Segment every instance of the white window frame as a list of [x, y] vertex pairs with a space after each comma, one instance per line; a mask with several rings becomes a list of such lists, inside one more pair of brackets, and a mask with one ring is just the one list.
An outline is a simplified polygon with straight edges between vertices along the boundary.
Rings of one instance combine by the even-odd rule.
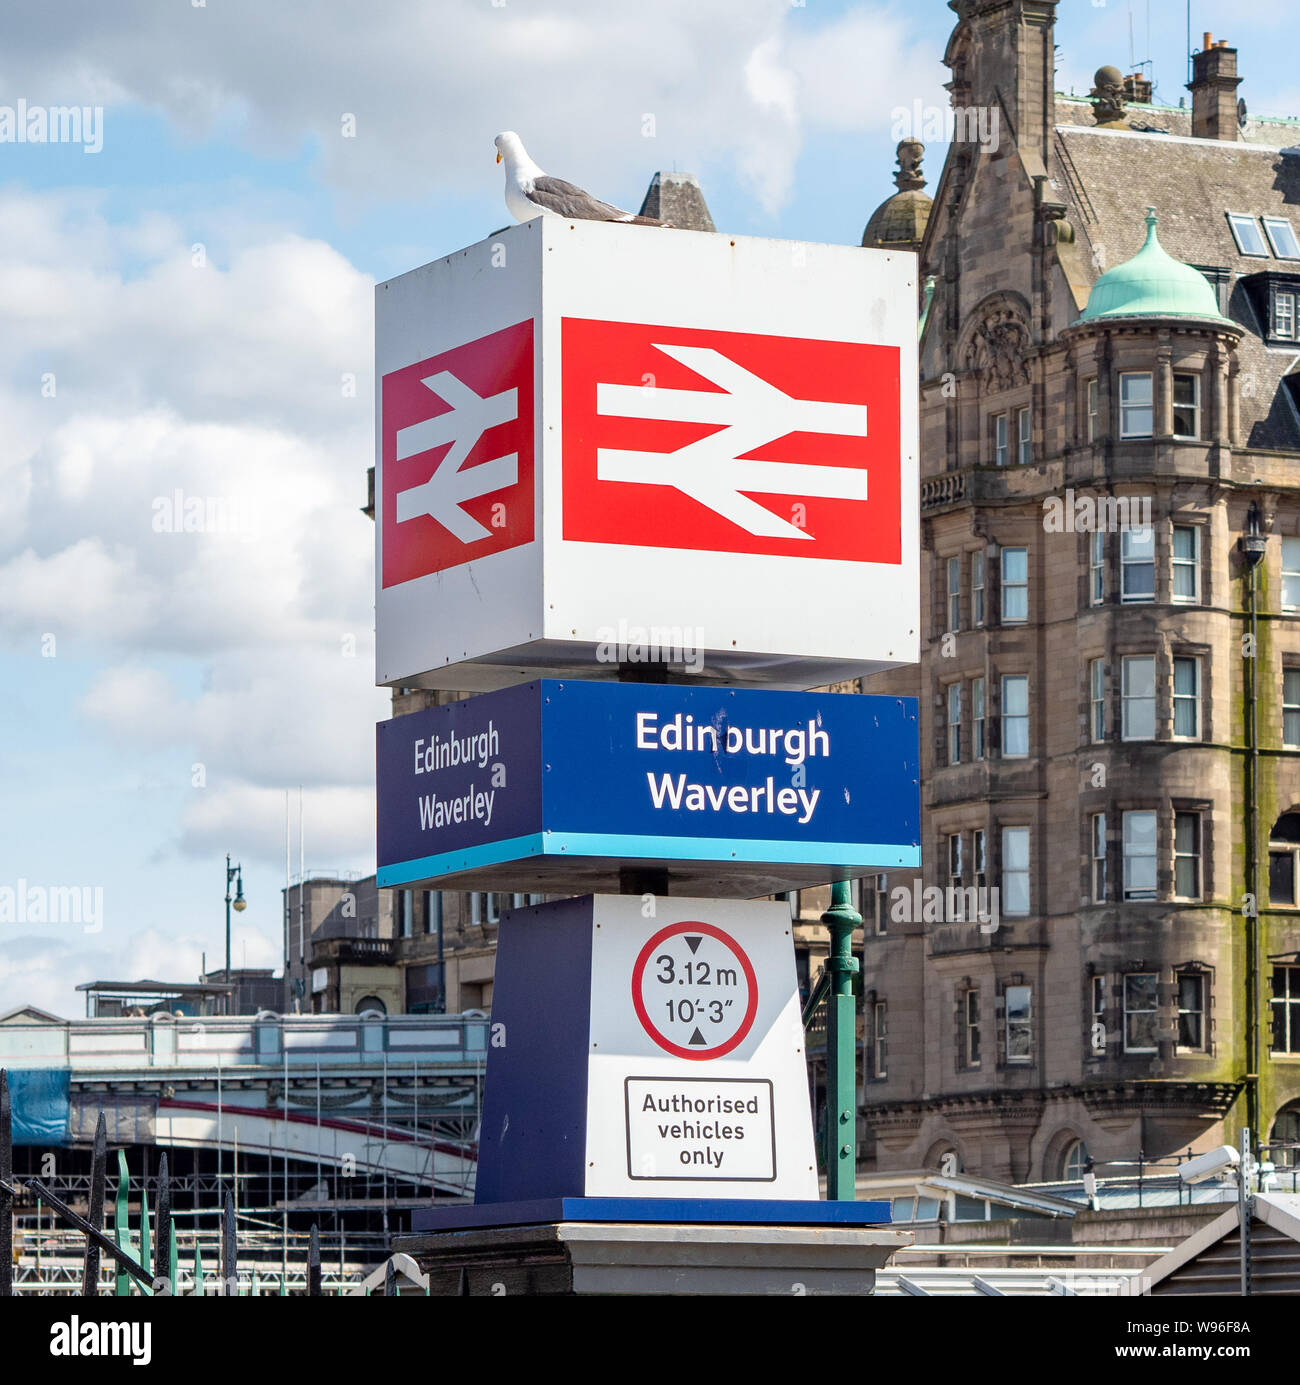
[[1106, 1046], [1104, 1037], [1101, 1046], [1096, 1045], [1093, 1039], [1096, 1025], [1101, 1024], [1104, 1036], [1107, 1028], [1106, 1021], [1106, 977], [1102, 975], [1094, 975], [1091, 979], [1091, 1021], [1089, 1037], [1090, 1051], [1094, 1054], [1104, 1054]]
[[1271, 335], [1281, 340], [1292, 341], [1296, 340], [1296, 294], [1292, 291], [1278, 290], [1274, 292]]
[[1099, 376], [1091, 376], [1085, 383], [1085, 423], [1086, 440], [1089, 444], [1094, 442], [1097, 436], [1097, 423], [1099, 407]]
[[973, 830], [972, 838], [973, 842], [972, 871], [973, 884], [978, 889], [984, 889], [987, 884], [987, 871], [986, 832], [982, 828]]
[[[1154, 525], [1128, 526], [1120, 531], [1120, 599], [1122, 604], [1152, 604], [1155, 600], [1156, 539]], [[1150, 568], [1150, 591], [1135, 590], [1130, 593], [1130, 573], [1144, 568]], [[1139, 553], [1135, 556], [1130, 551], [1130, 547], [1136, 543], [1139, 536], [1150, 536], [1150, 557]]]
[[[1282, 604], [1281, 609], [1285, 612], [1293, 612], [1300, 611], [1300, 537], [1283, 537], [1281, 541], [1282, 581], [1281, 596]], [[1295, 599], [1291, 602], [1287, 602], [1288, 588], [1288, 578], [1292, 579], [1291, 594]]]
[[[1185, 967], [1174, 971], [1174, 981], [1177, 1031], [1175, 1045], [1177, 1051], [1188, 1053], [1209, 1051], [1209, 973], [1197, 969]], [[1186, 1015], [1196, 1015], [1199, 1020], [1200, 1041], [1196, 1043], [1184, 1043], [1182, 1034], [1183, 1020]], [[1184, 1004], [1183, 984], [1186, 979], [1196, 983], [1198, 1005], [1194, 1008]]]
[[473, 892], [471, 896], [471, 925], [479, 927], [498, 924], [500, 920], [500, 902], [496, 892]]
[[1108, 891], [1107, 866], [1107, 839], [1106, 812], [1093, 813], [1090, 817], [1090, 899], [1093, 904], [1106, 903]]
[[[1135, 809], [1122, 812], [1122, 858], [1123, 866], [1121, 884], [1122, 899], [1126, 902], [1149, 902], [1158, 899], [1159, 886], [1158, 865], [1159, 827], [1158, 813], [1151, 809]], [[1136, 830], [1131, 834], [1130, 828], [1136, 829], [1138, 818], [1150, 819], [1150, 849], [1136, 850], [1138, 844]], [[1138, 863], [1149, 861], [1150, 884], [1131, 884]]]
[[947, 834], [947, 884], [950, 889], [961, 889], [964, 883], [964, 862], [963, 835], [959, 832]]
[[963, 1065], [965, 1069], [978, 1069], [981, 1065], [980, 1039], [979, 988], [971, 986], [962, 991]]
[[[1002, 860], [1001, 912], [1006, 916], [1027, 917], [1032, 911], [1032, 862], [1030, 828], [1026, 825], [1011, 825], [1002, 827]], [[1024, 908], [1012, 908], [1013, 892], [1008, 889], [1008, 881], [1013, 877], [1023, 877]], [[1012, 855], [1009, 844], [1013, 838], [1023, 840], [1025, 866], [1009, 867], [1008, 862]]]
[[[1196, 656], [1177, 655], [1173, 659], [1172, 700], [1173, 718], [1171, 728], [1171, 739], [1183, 741], [1202, 741], [1202, 696], [1201, 659]], [[1193, 683], [1192, 692], [1178, 691], [1180, 671], [1185, 673], [1190, 667]], [[1193, 725], [1190, 731], [1178, 729], [1180, 711], [1186, 714], [1189, 707]]]
[[959, 680], [946, 686], [945, 693], [946, 725], [946, 737], [948, 764], [953, 765], [961, 763], [961, 714], [962, 710], [961, 683]]
[[873, 1077], [877, 1079], [887, 1078], [887, 1037], [888, 1033], [887, 1010], [887, 1002], [878, 999], [873, 1006], [873, 1053], [872, 1057]]
[[981, 628], [985, 621], [985, 554], [983, 550], [977, 550], [971, 553], [971, 618], [972, 628]]
[[1091, 743], [1100, 743], [1105, 741], [1107, 728], [1105, 675], [1106, 667], [1105, 658], [1096, 658], [1089, 661], [1089, 734]]
[[1029, 465], [1032, 461], [1032, 412], [1029, 406], [1017, 409], [1017, 460], [1019, 465]]
[[[1032, 987], [1027, 984], [1007, 985], [1004, 991], [1005, 1056], [1007, 1065], [1031, 1065], [1033, 1061], [1033, 1010]], [[1012, 992], [1025, 992], [1025, 1005], [1023, 1018], [1012, 1019]], [[1023, 1032], [1026, 1037], [1026, 1052], [1013, 1054], [1012, 1034], [1017, 1031]]]
[[1106, 535], [1104, 530], [1098, 528], [1091, 533], [1089, 541], [1089, 604], [1095, 606], [1103, 604], [1105, 599], [1105, 545]]
[[1008, 459], [1009, 437], [1009, 416], [1005, 411], [993, 416], [993, 440], [994, 466], [1005, 467]]
[[[1174, 899], [1200, 900], [1204, 897], [1202, 837], [1203, 829], [1203, 814], [1197, 811], [1177, 810], [1174, 815]], [[1180, 862], [1192, 862], [1193, 880], [1193, 889], [1191, 893], [1184, 892], [1179, 886]], [[1192, 850], [1182, 849], [1179, 838], [1180, 823], [1190, 822], [1192, 826]]]
[[[1283, 666], [1282, 708], [1282, 746], [1286, 749], [1300, 750], [1300, 666]], [[1291, 679], [1290, 695], [1289, 699], [1287, 682], [1289, 675]], [[1290, 720], [1291, 731], [1288, 737], [1288, 719]]]
[[[1193, 440], [1201, 440], [1201, 375], [1195, 372], [1179, 371], [1172, 374], [1172, 397], [1173, 436], [1178, 439]], [[1177, 400], [1179, 380], [1190, 380], [1192, 384], [1193, 402], [1180, 404]], [[1184, 411], [1191, 410], [1192, 418], [1192, 432], [1179, 431], [1177, 424], [1179, 409]]]
[[[1125, 655], [1121, 659], [1121, 741], [1146, 741], [1155, 739], [1157, 730], [1156, 659], [1154, 655]], [[1151, 668], [1151, 693], [1130, 693], [1130, 670], [1140, 663], [1148, 663]], [[1150, 704], [1150, 734], [1134, 734], [1131, 725], [1131, 709], [1136, 704]]]
[[[1029, 697], [1029, 679], [1027, 674], [1001, 675], [1000, 692], [1001, 739], [1001, 759], [1020, 759], [1029, 757], [1031, 749]], [[1023, 684], [1023, 711], [1009, 711], [1009, 685]], [[1008, 749], [1011, 738], [1008, 731], [1018, 723], [1023, 723], [1023, 750], [1012, 751]]]
[[[1000, 571], [1001, 599], [1000, 604], [1001, 624], [1006, 625], [1028, 624], [1029, 614], [1029, 581], [1028, 548], [1021, 546], [1006, 546], [1000, 550]], [[1007, 576], [1008, 556], [1014, 554], [1023, 555], [1024, 565], [1024, 580], [1010, 581]], [[1023, 591], [1024, 597], [1024, 615], [1008, 615], [1008, 597], [1011, 593]]]
[[1263, 216], [1261, 219], [1266, 237], [1275, 257], [1281, 260], [1300, 260], [1300, 240], [1293, 225], [1287, 217]]
[[[1174, 603], [1195, 605], [1200, 603], [1201, 580], [1200, 576], [1201, 526], [1177, 524], [1172, 526], [1171, 545], [1171, 598]], [[1180, 557], [1178, 551], [1179, 534], [1191, 535], [1191, 557]], [[1190, 572], [1191, 594], [1179, 594], [1178, 589], [1178, 579], [1180, 572]]]
[[[1151, 371], [1121, 372], [1119, 379], [1120, 401], [1120, 436], [1121, 440], [1136, 439], [1148, 439], [1154, 436], [1154, 377]], [[1127, 381], [1146, 380], [1148, 400], [1132, 402], [1126, 398]], [[1145, 426], [1130, 427], [1131, 415], [1146, 415]]]
[[971, 754], [972, 761], [980, 761], [986, 758], [986, 682], [984, 676], [971, 679], [971, 714], [972, 720]]
[[871, 896], [871, 906], [874, 936], [886, 936], [888, 931], [888, 874], [881, 873], [869, 878], [872, 887], [864, 892]]
[[[1159, 1011], [1158, 990], [1160, 973], [1148, 971], [1125, 972], [1123, 979], [1122, 997], [1123, 1015], [1123, 1052], [1134, 1054], [1149, 1054], [1158, 1052], [1158, 1041], [1147, 1044], [1130, 1043], [1129, 1017], [1153, 1015], [1152, 1026], [1153, 1036], [1158, 1021]], [[1153, 980], [1155, 993], [1150, 1008], [1130, 1006], [1129, 982], [1149, 977]]]
[[[1270, 1052], [1274, 1054], [1300, 1054], [1300, 965], [1275, 963], [1272, 969], [1272, 994], [1270, 998]], [[1277, 1007], [1283, 1007], [1284, 1046], [1278, 1048], [1276, 1044], [1278, 1025], [1275, 1017]], [[1284, 992], [1278, 994], [1277, 983], [1279, 972], [1283, 973], [1286, 979]]]
[[947, 579], [947, 629], [952, 632], [957, 632], [961, 627], [961, 561], [959, 555], [947, 559], [946, 575]]
[[[1228, 212], [1227, 216], [1231, 230], [1239, 252], [1242, 256], [1254, 258], [1269, 258], [1268, 242], [1256, 218], [1249, 214]], [[1258, 249], [1248, 248], [1242, 239], [1247, 227], [1250, 234], [1258, 244]]]

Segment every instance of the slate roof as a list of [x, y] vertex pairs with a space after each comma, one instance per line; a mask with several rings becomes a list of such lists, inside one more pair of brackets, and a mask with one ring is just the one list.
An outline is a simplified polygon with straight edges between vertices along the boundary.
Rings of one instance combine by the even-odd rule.
[[670, 222], [674, 228], [708, 232], [716, 230], [697, 178], [694, 174], [659, 171], [654, 174], [638, 214]]
[[1225, 215], [1230, 212], [1287, 217], [1300, 235], [1300, 152], [1284, 154], [1282, 149], [1300, 145], [1300, 121], [1251, 122], [1241, 142], [1190, 138], [1191, 111], [1164, 107], [1129, 107], [1130, 124], [1159, 125], [1159, 129], [1100, 130], [1094, 125], [1089, 103], [1057, 98], [1054, 144], [1054, 194], [1069, 205], [1069, 216], [1094, 282], [1101, 272], [1135, 256], [1145, 240], [1144, 207], [1156, 207], [1161, 241], [1171, 256], [1197, 267], [1227, 270], [1231, 286], [1225, 312], [1246, 330], [1238, 352], [1242, 372], [1254, 376], [1254, 393], [1241, 392], [1242, 441], [1250, 448], [1300, 450], [1300, 417], [1290, 387], [1281, 383], [1297, 362], [1300, 349], [1268, 347], [1240, 277], [1268, 271], [1300, 275], [1300, 261], [1242, 256]]

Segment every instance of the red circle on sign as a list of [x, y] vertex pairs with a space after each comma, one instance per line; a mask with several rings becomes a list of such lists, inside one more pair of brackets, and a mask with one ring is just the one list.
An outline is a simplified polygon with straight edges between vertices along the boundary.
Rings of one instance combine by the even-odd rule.
[[[749, 1033], [756, 1016], [758, 996], [756, 975], [747, 955], [735, 940], [716, 926], [699, 921], [688, 921], [665, 927], [653, 935], [646, 943], [639, 954], [632, 973], [632, 1000], [638, 1019], [649, 1036], [664, 1050], [676, 1056], [697, 1061], [721, 1057], [735, 1049]], [[704, 1050], [678, 1045], [660, 1033], [651, 1020], [642, 999], [641, 986], [645, 968], [654, 949], [670, 937], [686, 933], [701, 933], [711, 937], [730, 949], [740, 963], [748, 983], [749, 997], [747, 1009], [735, 1034], [716, 1047]]]

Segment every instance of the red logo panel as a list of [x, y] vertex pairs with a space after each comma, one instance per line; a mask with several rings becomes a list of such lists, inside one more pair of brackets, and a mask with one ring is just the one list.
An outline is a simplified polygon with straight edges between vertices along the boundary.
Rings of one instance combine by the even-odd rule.
[[566, 318], [562, 325], [563, 417], [563, 537], [574, 541], [887, 563], [901, 563], [899, 349], [887, 346]]
[[382, 586], [386, 588], [532, 541], [534, 534], [534, 469], [533, 324], [531, 319], [383, 376], [381, 398], [382, 424]]

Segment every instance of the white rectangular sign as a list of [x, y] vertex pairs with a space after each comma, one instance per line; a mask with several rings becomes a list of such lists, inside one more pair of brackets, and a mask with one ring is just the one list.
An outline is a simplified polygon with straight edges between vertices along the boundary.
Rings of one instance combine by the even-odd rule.
[[712, 678], [803, 688], [916, 661], [919, 648], [916, 259], [912, 254], [542, 217], [376, 287], [376, 681], [478, 691], [545, 674], [615, 675], [620, 664], [666, 662]]

